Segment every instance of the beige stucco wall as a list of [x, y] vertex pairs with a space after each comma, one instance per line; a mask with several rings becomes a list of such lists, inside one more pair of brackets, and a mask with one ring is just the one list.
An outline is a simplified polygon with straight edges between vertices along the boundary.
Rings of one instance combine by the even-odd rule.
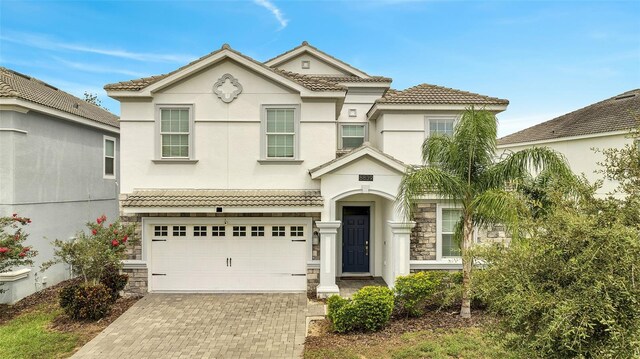
[[[307, 53], [303, 53], [290, 59], [283, 63], [277, 65], [277, 67], [284, 70], [304, 74], [311, 74], [334, 75], [351, 75], [344, 71], [318, 58]], [[310, 69], [302, 69], [302, 61], [310, 61]]]
[[[563, 154], [566, 158], [573, 172], [577, 174], [584, 174], [591, 183], [603, 178], [601, 174], [595, 173], [602, 168], [596, 163], [604, 161], [602, 154], [593, 151], [594, 148], [606, 149], [607, 148], [621, 148], [626, 144], [631, 143], [631, 139], [627, 138], [625, 134], [612, 134], [602, 136], [586, 138], [567, 138], [552, 142], [543, 143], [500, 146], [498, 153], [502, 155], [506, 151], [517, 151], [526, 148], [546, 146]], [[603, 196], [615, 189], [616, 183], [609, 181], [605, 181], [597, 194]]]

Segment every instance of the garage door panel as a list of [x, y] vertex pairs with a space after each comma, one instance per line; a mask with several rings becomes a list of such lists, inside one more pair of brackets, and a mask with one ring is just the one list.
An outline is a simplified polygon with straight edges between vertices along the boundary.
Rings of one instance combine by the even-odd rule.
[[[169, 225], [168, 235], [160, 241], [154, 240], [151, 245], [151, 275], [151, 289], [155, 291], [273, 291], [306, 290], [306, 242], [300, 238], [285, 238], [280, 231], [274, 238], [270, 226], [265, 225], [261, 237], [252, 232], [252, 225], [239, 225], [246, 227], [246, 235], [234, 233], [239, 224], [227, 225], [224, 235], [214, 236], [211, 225], [207, 226], [206, 234], [194, 235], [196, 231], [193, 225], [177, 223]], [[186, 231], [179, 236], [171, 230], [176, 227], [186, 227]], [[290, 226], [286, 225], [285, 237], [289, 234]], [[199, 232], [205, 225], [197, 224]], [[282, 223], [287, 223], [285, 218]]]

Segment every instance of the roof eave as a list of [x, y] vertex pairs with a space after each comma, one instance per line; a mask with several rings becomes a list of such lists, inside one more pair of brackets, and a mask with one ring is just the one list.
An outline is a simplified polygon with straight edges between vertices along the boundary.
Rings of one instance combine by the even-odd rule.
[[312, 179], [317, 179], [327, 174], [335, 171], [354, 161], [366, 156], [368, 156], [401, 173], [406, 172], [407, 165], [398, 160], [393, 158], [378, 151], [367, 145], [364, 145], [336, 159], [330, 161], [324, 164], [309, 170], [309, 173]]
[[463, 111], [470, 106], [480, 106], [486, 110], [496, 113], [496, 114], [506, 110], [509, 104], [475, 104], [471, 103], [467, 104], [408, 104], [386, 103], [375, 103], [366, 115], [370, 119], [376, 119], [382, 112], [389, 111], [432, 111], [436, 110]]

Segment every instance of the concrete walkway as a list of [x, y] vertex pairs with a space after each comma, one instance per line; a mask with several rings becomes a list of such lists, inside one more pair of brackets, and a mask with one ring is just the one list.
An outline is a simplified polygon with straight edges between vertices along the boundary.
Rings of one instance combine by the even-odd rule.
[[305, 294], [275, 294], [149, 294], [139, 301], [95, 338], [78, 351], [72, 358], [270, 358], [301, 358], [305, 334], [305, 316], [307, 301]]

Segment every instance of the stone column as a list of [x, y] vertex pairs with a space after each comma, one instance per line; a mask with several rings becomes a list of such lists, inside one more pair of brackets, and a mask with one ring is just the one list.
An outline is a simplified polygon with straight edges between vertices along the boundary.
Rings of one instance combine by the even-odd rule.
[[399, 221], [388, 221], [392, 234], [391, 257], [393, 273], [392, 273], [393, 283], [387, 283], [391, 289], [394, 287], [396, 277], [410, 274], [410, 235], [413, 227], [415, 227], [416, 223], [412, 221], [405, 222]]
[[341, 221], [322, 221], [316, 222], [320, 235], [320, 283], [317, 289], [317, 294], [318, 298], [326, 298], [334, 294], [339, 294], [339, 289], [336, 283], [336, 239], [337, 231], [341, 224]]

